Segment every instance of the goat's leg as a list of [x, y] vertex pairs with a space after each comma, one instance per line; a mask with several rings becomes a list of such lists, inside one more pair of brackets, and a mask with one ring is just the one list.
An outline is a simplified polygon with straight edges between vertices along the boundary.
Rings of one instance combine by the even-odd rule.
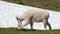
[[31, 30], [33, 30], [33, 22], [30, 22]]
[[50, 23], [47, 22], [47, 26], [48, 25], [50, 30], [52, 30]]
[[25, 23], [20, 25], [19, 29], [22, 30], [23, 28], [24, 27], [30, 23], [27, 22]]
[[25, 23], [20, 25], [20, 29], [24, 27], [29, 24], [29, 19], [25, 19]]
[[24, 27], [29, 24], [29, 19], [25, 19], [25, 23], [21, 26]]
[[43, 21], [43, 22], [45, 30], [46, 30], [46, 29], [47, 23], [46, 25], [47, 22], [45, 18]]
[[22, 22], [18, 22], [18, 26], [17, 30], [18, 30], [22, 29], [21, 25], [22, 27]]
[[22, 30], [23, 28], [24, 27], [29, 24], [29, 19], [25, 19], [25, 23], [23, 25], [22, 22], [18, 24], [18, 30]]

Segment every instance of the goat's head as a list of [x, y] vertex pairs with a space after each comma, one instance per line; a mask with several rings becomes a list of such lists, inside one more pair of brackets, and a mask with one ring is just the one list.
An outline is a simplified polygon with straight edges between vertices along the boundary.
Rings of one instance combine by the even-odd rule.
[[16, 18], [18, 22], [22, 22], [22, 19], [18, 17], [16, 17]]

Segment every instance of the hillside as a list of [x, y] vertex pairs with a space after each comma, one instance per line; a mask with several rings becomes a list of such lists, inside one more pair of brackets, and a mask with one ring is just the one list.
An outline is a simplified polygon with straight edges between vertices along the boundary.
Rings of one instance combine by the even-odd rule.
[[26, 5], [35, 7], [47, 9], [51, 10], [60, 11], [60, 0], [5, 0], [3, 1], [13, 2], [14, 3]]

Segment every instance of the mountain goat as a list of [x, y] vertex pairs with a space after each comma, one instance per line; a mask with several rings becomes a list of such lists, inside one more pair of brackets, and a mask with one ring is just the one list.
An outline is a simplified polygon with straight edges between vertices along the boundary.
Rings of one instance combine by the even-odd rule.
[[[16, 17], [16, 18], [18, 22], [18, 30], [21, 29], [23, 28], [21, 27], [27, 26], [25, 25], [30, 24], [31, 28], [32, 31], [33, 29], [33, 22], [38, 22], [36, 23], [43, 22], [45, 28], [46, 30], [46, 25], [48, 25], [50, 30], [52, 29], [50, 23], [48, 22], [49, 14], [47, 11], [41, 10], [28, 10], [21, 15], [22, 16]], [[22, 23], [23, 20], [26, 22], [23, 26]]]

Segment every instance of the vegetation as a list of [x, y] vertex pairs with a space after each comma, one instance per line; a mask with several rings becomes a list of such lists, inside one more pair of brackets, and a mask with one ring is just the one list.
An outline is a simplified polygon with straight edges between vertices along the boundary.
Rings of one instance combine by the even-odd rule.
[[34, 30], [36, 31], [25, 30], [17, 31], [16, 28], [0, 28], [0, 34], [60, 34], [60, 30], [44, 30], [46, 31], [42, 30]]
[[5, 0], [3, 1], [13, 2], [14, 3], [26, 5], [35, 7], [47, 9], [51, 10], [60, 11], [60, 0]]
[[[51, 10], [60, 11], [60, 0], [5, 0], [3, 1], [13, 2], [14, 3], [26, 5], [35, 7], [47, 9]], [[27, 30], [17, 31], [16, 28], [0, 28], [0, 34], [60, 34], [60, 30], [45, 30], [47, 31], [41, 30], [37, 30], [33, 31]]]

